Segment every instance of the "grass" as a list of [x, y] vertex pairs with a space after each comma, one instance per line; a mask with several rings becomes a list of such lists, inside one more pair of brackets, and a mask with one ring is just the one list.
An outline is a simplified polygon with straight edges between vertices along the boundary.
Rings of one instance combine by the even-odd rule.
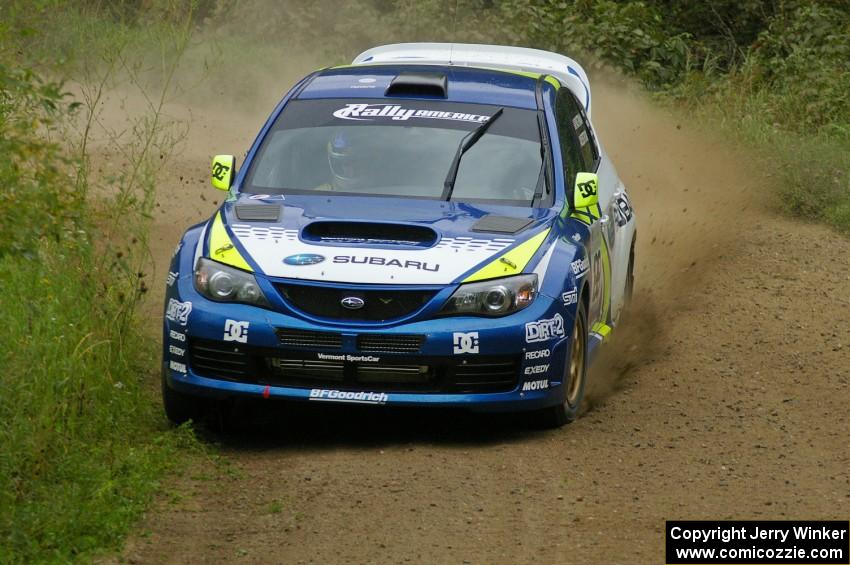
[[[163, 116], [162, 107], [173, 90], [174, 72], [189, 41], [188, 25], [131, 28], [66, 7], [60, 12], [43, 12], [56, 2], [22, 3], [6, 6], [8, 18], [0, 26], [0, 53], [8, 56], [0, 66], [0, 147], [6, 157], [0, 165], [0, 184], [8, 188], [0, 206], [0, 276], [2, 283], [0, 350], [4, 352], [4, 369], [0, 377], [0, 563], [85, 562], [104, 552], [119, 547], [128, 531], [170, 475], [202, 451], [190, 428], [171, 429], [164, 418], [156, 389], [159, 377], [159, 344], [139, 322], [137, 311], [151, 257], [146, 245], [158, 171], [179, 140], [179, 125]], [[98, 118], [101, 96], [116, 84], [137, 89], [147, 102], [143, 111], [124, 122], [121, 130], [108, 130]], [[87, 143], [96, 135], [105, 140], [127, 166], [106, 178], [92, 174]], [[42, 76], [64, 76], [68, 73], [79, 83], [80, 103], [70, 104], [61, 84]], [[44, 49], [65, 53], [66, 61], [41, 63], [38, 52]]]
[[0, 349], [6, 353], [0, 380], [0, 491], [0, 563], [62, 562], [82, 559], [107, 547], [116, 547], [160, 485], [160, 479], [182, 461], [177, 452], [195, 444], [189, 429], [169, 431], [148, 385], [159, 362], [151, 345], [138, 330], [117, 334], [114, 330], [118, 297], [103, 292], [104, 280], [96, 280], [91, 248], [67, 241], [62, 244], [43, 244], [37, 252], [38, 260], [7, 256], [0, 260], [0, 279], [4, 281], [3, 321], [5, 330], [0, 334]]
[[[844, 124], [835, 120], [826, 127], [797, 131], [790, 130], [786, 125], [774, 121], [776, 100], [782, 96], [762, 89], [742, 92], [740, 82], [733, 76], [718, 80], [708, 93], [696, 93], [686, 90], [676, 92], [674, 98], [667, 98], [667, 102], [677, 106], [698, 119], [707, 127], [722, 134], [755, 158], [754, 174], [768, 173], [775, 196], [773, 205], [786, 214], [827, 224], [845, 235], [850, 235], [850, 122]], [[734, 192], [737, 187], [719, 187], [718, 190]]]

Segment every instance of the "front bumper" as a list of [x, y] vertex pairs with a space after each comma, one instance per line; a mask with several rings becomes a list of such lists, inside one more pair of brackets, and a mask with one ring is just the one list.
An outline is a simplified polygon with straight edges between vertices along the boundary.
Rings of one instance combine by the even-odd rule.
[[314, 323], [300, 318], [247, 305], [215, 303], [196, 293], [189, 276], [169, 288], [164, 332], [163, 369], [169, 386], [184, 393], [207, 396], [274, 398], [319, 402], [455, 407], [481, 411], [509, 411], [532, 410], [564, 402], [562, 378], [573, 320], [560, 302], [541, 294], [526, 310], [502, 318], [450, 317], [403, 323], [378, 328], [371, 326], [356, 327]]

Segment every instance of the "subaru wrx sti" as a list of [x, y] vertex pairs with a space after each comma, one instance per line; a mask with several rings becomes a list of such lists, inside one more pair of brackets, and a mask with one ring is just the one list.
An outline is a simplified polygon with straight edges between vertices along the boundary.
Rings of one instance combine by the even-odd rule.
[[320, 403], [460, 407], [478, 411], [531, 411], [553, 427], [575, 419], [583, 400], [588, 366], [619, 321], [633, 286], [635, 216], [628, 195], [593, 128], [590, 84], [581, 66], [567, 57], [533, 49], [461, 44], [397, 44], [367, 50], [350, 65], [316, 71], [296, 84], [272, 112], [239, 168], [231, 154], [213, 158], [211, 183], [228, 197], [210, 219], [188, 229], [177, 247], [168, 275], [164, 317], [162, 389], [167, 416], [175, 423], [198, 417], [212, 399], [251, 397]]

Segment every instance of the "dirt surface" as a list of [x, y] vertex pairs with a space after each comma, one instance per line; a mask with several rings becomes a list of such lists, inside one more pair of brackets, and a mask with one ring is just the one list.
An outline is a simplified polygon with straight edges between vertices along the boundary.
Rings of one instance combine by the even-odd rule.
[[[250, 406], [243, 429], [210, 439], [230, 463], [223, 467], [211, 463], [186, 471], [146, 517], [118, 560], [136, 563], [401, 563], [663, 563], [665, 519], [846, 519], [850, 500], [850, 356], [850, 242], [822, 227], [803, 224], [767, 211], [769, 177], [753, 168], [752, 162], [689, 124], [658, 111], [621, 86], [597, 84], [594, 94], [594, 122], [631, 195], [638, 215], [636, 307], [591, 375], [593, 390], [588, 412], [578, 421], [558, 431], [536, 431], [514, 416], [476, 416], [452, 412], [296, 408], [278, 404]], [[258, 111], [192, 106], [189, 143], [163, 187], [153, 243], [161, 281], [172, 249], [184, 227], [210, 216], [220, 198], [207, 182], [209, 157], [216, 152], [245, 152], [271, 103]], [[148, 307], [154, 334], [158, 324], [160, 293]], [[281, 77], [280, 92], [303, 70], [294, 68], [292, 77]]]

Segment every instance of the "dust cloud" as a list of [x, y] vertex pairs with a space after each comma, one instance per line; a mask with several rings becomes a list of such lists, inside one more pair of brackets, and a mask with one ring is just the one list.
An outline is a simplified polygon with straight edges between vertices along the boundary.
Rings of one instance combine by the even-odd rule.
[[715, 134], [690, 123], [686, 115], [663, 109], [623, 78], [607, 74], [590, 76], [594, 105], [593, 121], [604, 147], [628, 189], [637, 215], [637, 236], [634, 298], [631, 308], [594, 365], [588, 384], [588, 405], [592, 408], [626, 385], [635, 368], [651, 362], [667, 351], [666, 346], [676, 337], [666, 335], [671, 317], [688, 315], [688, 305], [695, 289], [702, 289], [701, 281], [721, 257], [735, 255], [739, 236], [765, 208], [766, 195], [761, 174], [754, 174], [753, 165]]

